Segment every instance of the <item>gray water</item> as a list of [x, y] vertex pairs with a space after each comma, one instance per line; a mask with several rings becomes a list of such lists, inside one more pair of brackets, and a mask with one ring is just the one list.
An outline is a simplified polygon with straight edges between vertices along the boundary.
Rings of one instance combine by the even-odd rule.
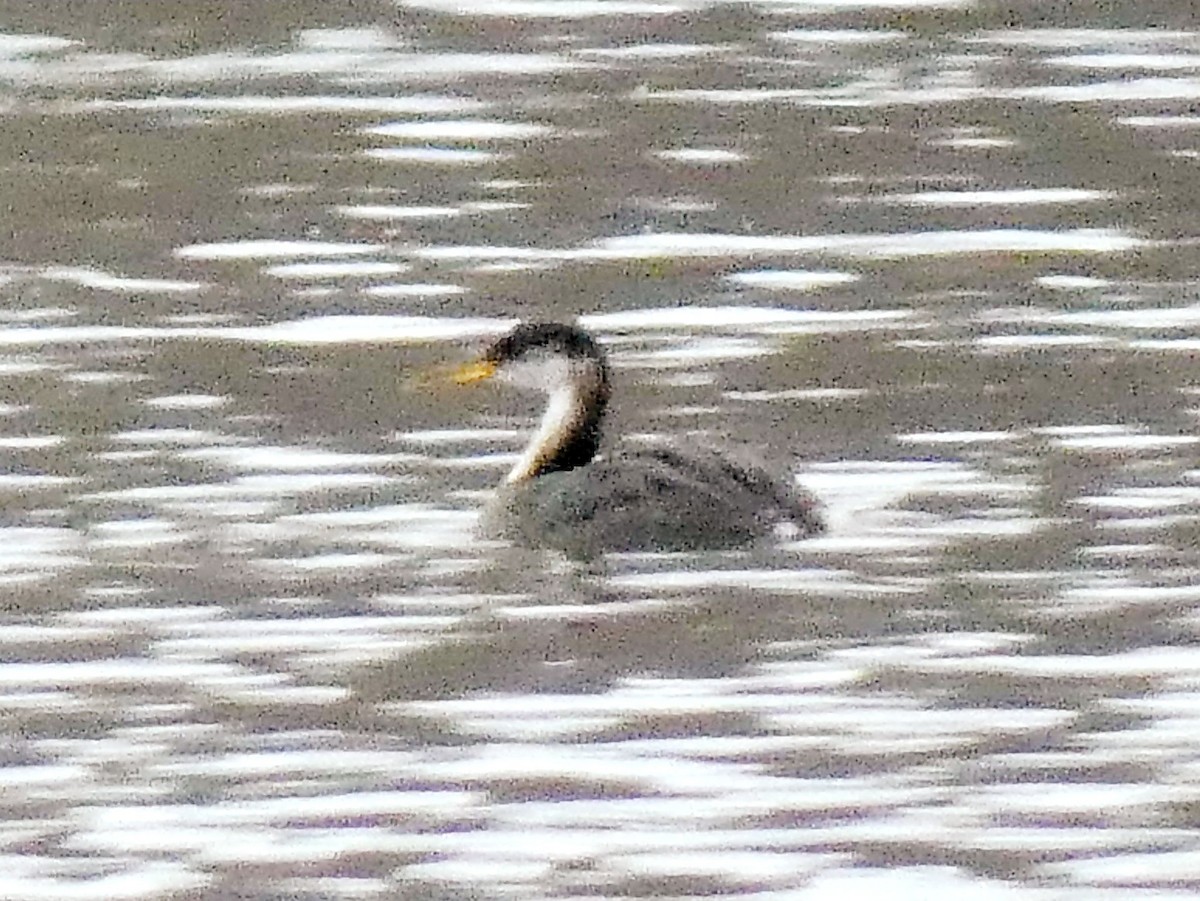
[[[1197, 239], [1200, 234], [1200, 15], [1181, 3], [1051, 4], [916, 0], [419, 2], [412, 3], [0, 4], [0, 729], [0, 896], [6, 899], [739, 897], [761, 899], [1184, 899], [1200, 890], [1200, 651]], [[821, 498], [832, 528], [818, 540], [780, 539], [738, 554], [613, 556], [590, 568], [476, 538], [475, 517], [538, 416], [537, 398], [443, 385], [438, 376], [518, 318], [577, 319], [609, 346], [617, 379], [612, 431], [747, 450]]]

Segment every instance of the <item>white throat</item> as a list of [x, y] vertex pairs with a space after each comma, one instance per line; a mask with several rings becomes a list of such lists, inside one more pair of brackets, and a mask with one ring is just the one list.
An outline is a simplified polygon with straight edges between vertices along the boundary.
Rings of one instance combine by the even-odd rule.
[[541, 467], [545, 460], [556, 452], [572, 429], [580, 414], [581, 400], [578, 387], [570, 378], [563, 380], [549, 392], [548, 403], [539, 426], [520, 457], [506, 477], [505, 482], [509, 484], [521, 483], [532, 478]]

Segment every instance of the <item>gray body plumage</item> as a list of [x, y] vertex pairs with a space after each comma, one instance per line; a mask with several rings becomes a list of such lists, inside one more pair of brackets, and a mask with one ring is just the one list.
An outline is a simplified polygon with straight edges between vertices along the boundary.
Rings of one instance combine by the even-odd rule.
[[501, 486], [484, 516], [485, 529], [492, 535], [527, 546], [556, 548], [576, 557], [591, 557], [604, 552], [666, 551], [670, 552], [740, 548], [770, 533], [777, 523], [791, 522], [801, 534], [814, 535], [822, 528], [813, 500], [789, 489], [761, 470], [736, 466], [715, 452], [684, 453], [664, 447], [627, 449], [574, 469], [549, 473], [529, 481]]

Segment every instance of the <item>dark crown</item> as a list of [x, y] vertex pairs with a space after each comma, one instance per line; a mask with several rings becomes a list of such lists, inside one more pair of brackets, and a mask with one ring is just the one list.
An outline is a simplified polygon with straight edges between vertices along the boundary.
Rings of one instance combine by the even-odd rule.
[[489, 347], [485, 354], [485, 359], [498, 364], [518, 360], [533, 351], [543, 351], [563, 354], [569, 357], [594, 360], [603, 363], [605, 358], [604, 352], [591, 336], [578, 327], [559, 323], [521, 323]]

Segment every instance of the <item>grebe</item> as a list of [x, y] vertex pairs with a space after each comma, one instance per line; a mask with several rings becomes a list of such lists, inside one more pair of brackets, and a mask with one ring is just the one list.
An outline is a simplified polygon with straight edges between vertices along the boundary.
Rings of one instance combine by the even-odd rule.
[[713, 451], [686, 453], [664, 446], [630, 447], [599, 456], [602, 423], [610, 396], [609, 368], [604, 351], [588, 333], [577, 327], [558, 323], [522, 323], [493, 343], [478, 360], [458, 368], [453, 379], [461, 385], [495, 377], [522, 388], [542, 390], [549, 400], [538, 429], [500, 487], [483, 520], [486, 533], [530, 546], [557, 548], [572, 556], [588, 558], [604, 552], [689, 551], [738, 548], [770, 533], [777, 523], [790, 522], [803, 537], [818, 534], [824, 529], [815, 500], [757, 468], [738, 465]]

